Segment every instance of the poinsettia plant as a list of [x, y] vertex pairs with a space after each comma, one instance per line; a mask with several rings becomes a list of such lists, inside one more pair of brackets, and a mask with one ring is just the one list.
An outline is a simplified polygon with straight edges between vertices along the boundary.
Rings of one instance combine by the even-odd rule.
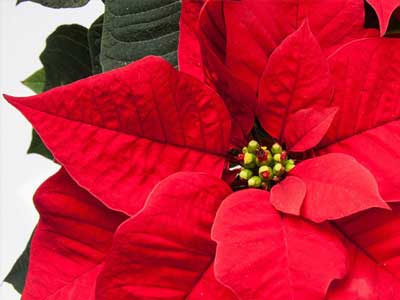
[[37, 134], [35, 143], [61, 165], [61, 169], [40, 186], [33, 199], [41, 216], [30, 245], [28, 272], [22, 296], [24, 300], [110, 299], [188, 299], [253, 300], [257, 299], [352, 300], [400, 300], [400, 179], [397, 175], [400, 164], [400, 40], [397, 36], [399, 1], [326, 0], [322, 1], [250, 1], [185, 0], [119, 3], [105, 0], [106, 12], [87, 33], [91, 46], [101, 39], [101, 48], [88, 46], [86, 54], [94, 75], [79, 73], [61, 80], [69, 70], [60, 69], [43, 59], [44, 71], [33, 76], [44, 76], [45, 92], [29, 97], [3, 96], [31, 122]]

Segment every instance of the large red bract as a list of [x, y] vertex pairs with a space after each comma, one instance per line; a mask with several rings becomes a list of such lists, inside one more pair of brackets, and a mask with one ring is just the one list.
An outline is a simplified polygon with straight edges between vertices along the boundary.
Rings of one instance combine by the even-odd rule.
[[[360, 0], [288, 1], [183, 1], [179, 51], [179, 72], [161, 58], [149, 57], [124, 67], [28, 98], [5, 97], [28, 118], [63, 169], [40, 188], [35, 197], [41, 220], [33, 238], [31, 264], [23, 300], [112, 299], [120, 300], [137, 299], [295, 300], [393, 300], [399, 298], [400, 276], [400, 179], [397, 175], [400, 165], [400, 39], [380, 38], [377, 30], [364, 30], [364, 5]], [[287, 146], [288, 152], [300, 158], [295, 168], [269, 191], [251, 190], [233, 192], [221, 178], [228, 165], [228, 149], [242, 146], [248, 141], [256, 117], [270, 137]], [[397, 1], [389, 1], [377, 11], [383, 33], [390, 12], [396, 8]], [[370, 0], [372, 7], [377, 8], [380, 2]], [[63, 272], [55, 272], [55, 266], [63, 266]]]

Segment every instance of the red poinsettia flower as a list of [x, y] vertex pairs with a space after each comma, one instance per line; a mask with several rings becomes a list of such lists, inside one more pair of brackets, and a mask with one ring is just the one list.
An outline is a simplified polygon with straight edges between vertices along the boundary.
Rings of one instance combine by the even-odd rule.
[[[400, 200], [399, 179], [395, 176], [400, 163], [398, 153], [400, 125], [399, 117], [400, 61], [398, 40], [371, 38], [352, 40], [334, 35], [332, 43], [312, 34], [314, 21], [296, 21], [294, 28], [277, 39], [263, 63], [258, 64], [256, 56], [248, 55], [252, 61], [243, 63], [244, 53], [255, 49], [253, 44], [230, 37], [238, 22], [228, 22], [229, 14], [221, 15], [221, 2], [208, 1], [202, 9], [204, 26], [211, 20], [226, 27], [211, 44], [200, 42], [204, 60], [200, 65], [207, 82], [217, 89], [222, 98], [204, 83], [173, 68], [160, 58], [149, 57], [123, 68], [86, 79], [33, 97], [21, 98], [5, 97], [29, 119], [63, 169], [43, 184], [34, 197], [41, 219], [32, 241], [31, 261], [23, 299], [238, 299], [377, 299], [397, 299], [400, 291], [398, 226], [400, 213], [399, 203], [391, 203], [391, 212], [385, 202]], [[255, 116], [264, 129], [292, 155], [297, 157], [296, 167], [269, 190], [248, 189], [234, 193], [221, 178], [231, 145], [244, 146]], [[264, 14], [261, 6], [242, 11], [242, 25], [256, 13]], [[253, 25], [245, 30], [254, 30], [254, 42], [264, 43], [265, 34], [260, 34]], [[253, 70], [252, 60], [263, 70], [250, 77], [242, 68]], [[218, 43], [227, 45], [223, 52], [209, 51], [218, 49]], [[234, 3], [226, 2], [233, 12], [240, 13]], [[231, 60], [241, 62], [228, 67], [228, 53]]]

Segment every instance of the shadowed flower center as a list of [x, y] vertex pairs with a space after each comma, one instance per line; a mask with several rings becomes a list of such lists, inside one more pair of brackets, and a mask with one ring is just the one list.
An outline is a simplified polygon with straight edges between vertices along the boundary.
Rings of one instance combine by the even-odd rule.
[[295, 160], [288, 158], [288, 152], [284, 150], [279, 143], [275, 143], [269, 148], [261, 144], [255, 140], [251, 140], [246, 147], [243, 147], [242, 151], [236, 155], [236, 159], [240, 166], [240, 173], [238, 174], [241, 184], [236, 188], [256, 188], [268, 190], [275, 184], [283, 179], [287, 173], [291, 171], [295, 166]]

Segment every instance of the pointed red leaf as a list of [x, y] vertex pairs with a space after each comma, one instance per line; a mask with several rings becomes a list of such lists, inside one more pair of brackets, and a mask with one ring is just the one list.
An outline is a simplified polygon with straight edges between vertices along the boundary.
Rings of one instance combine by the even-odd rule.
[[308, 22], [304, 22], [300, 28], [286, 39], [283, 42], [272, 54], [262, 76], [259, 87], [259, 99], [257, 115], [262, 125], [267, 132], [274, 137], [282, 141], [284, 132], [289, 116], [301, 109], [308, 108], [315, 108], [328, 105], [331, 99], [333, 91], [327, 62], [315, 38], [311, 32], [309, 27]]
[[367, 0], [368, 3], [372, 6], [376, 13], [378, 17], [380, 25], [380, 33], [382, 37], [386, 32], [387, 31], [390, 19], [396, 8], [400, 7], [400, 0]]
[[400, 200], [400, 177], [395, 173], [400, 167], [399, 151], [400, 143], [400, 67], [400, 39], [367, 39], [356, 41], [344, 47], [329, 59], [330, 66], [335, 84], [335, 96], [332, 104], [340, 108], [327, 134], [318, 147], [321, 149], [320, 153], [335, 152], [347, 153], [355, 158], [370, 170], [377, 180], [381, 194], [385, 200]]
[[197, 35], [198, 19], [199, 19], [200, 11], [204, 3], [204, 0], [183, 0], [181, 6], [181, 11], [179, 29], [178, 58], [179, 70], [195, 77], [202, 81], [204, 80], [204, 76], [202, 64], [201, 53], [199, 42]]
[[322, 139], [328, 130], [337, 111], [337, 107], [330, 107], [318, 110], [313, 108], [303, 109], [289, 116], [285, 129], [283, 139], [289, 151], [296, 152], [303, 152], [316, 146]]
[[[292, 170], [290, 174], [298, 177], [305, 183], [307, 191], [301, 211], [301, 215], [310, 220], [317, 222], [338, 219], [372, 207], [389, 208], [378, 192], [378, 186], [372, 174], [352, 157], [348, 155], [335, 153], [329, 154], [306, 160], [300, 163]], [[288, 206], [291, 206], [289, 199]]]
[[215, 271], [217, 279], [230, 288], [238, 295], [241, 300], [259, 300], [263, 299], [276, 300], [323, 300], [329, 285], [333, 279], [343, 277], [346, 271], [346, 252], [340, 240], [328, 226], [320, 226], [295, 217], [281, 215], [268, 203], [269, 193], [264, 191], [252, 189], [234, 193], [225, 200], [218, 211], [211, 237], [217, 241], [217, 253], [215, 261]]
[[373, 209], [352, 216], [335, 223], [347, 238], [347, 245], [350, 261], [349, 272], [343, 281], [338, 281], [332, 285], [328, 294], [327, 300], [351, 300], [355, 299], [366, 300], [400, 299], [400, 237], [399, 233], [400, 223], [400, 204], [397, 203], [392, 205], [392, 211]]
[[378, 184], [380, 193], [385, 200], [389, 202], [394, 201], [400, 201], [400, 176], [398, 175], [400, 168], [400, 158], [399, 154], [400, 144], [400, 120], [397, 120], [363, 132], [354, 136], [337, 142], [319, 151], [319, 153], [330, 153], [328, 152], [344, 153], [353, 156], [373, 174]]
[[276, 209], [285, 213], [296, 215], [300, 215], [301, 209], [304, 199], [306, 195], [306, 186], [304, 182], [300, 178], [293, 176], [289, 176], [281, 182], [272, 187], [270, 195], [270, 202]]
[[96, 199], [76, 184], [62, 168], [58, 173], [48, 179], [37, 191], [34, 197], [35, 204], [40, 214], [40, 220], [33, 237], [31, 246], [29, 268], [26, 282], [22, 298], [26, 300], [64, 300], [68, 299], [81, 300], [93, 299], [95, 282], [104, 260], [111, 246], [114, 231], [127, 217], [115, 211], [109, 210]]
[[353, 245], [349, 244], [347, 249], [350, 263], [349, 266], [349, 272], [344, 279], [345, 280], [334, 282], [329, 289], [325, 300], [385, 300], [400, 299], [400, 281], [388, 272], [384, 270], [381, 266], [369, 258], [359, 249]]
[[221, 176], [225, 163], [224, 156], [229, 147], [230, 131], [230, 116], [223, 103], [216, 93], [192, 77], [178, 72], [168, 62], [156, 57], [147, 57], [126, 67], [85, 79], [33, 97], [19, 98], [5, 97], [22, 112], [33, 125], [55, 157], [78, 183], [110, 207], [131, 214], [137, 212], [142, 206], [150, 190], [161, 180], [169, 175], [181, 170], [206, 172], [212, 175]]
[[357, 214], [336, 222], [341, 231], [346, 235], [346, 237], [356, 245], [374, 261], [396, 277], [400, 282], [400, 237], [399, 233], [400, 223], [400, 203], [390, 203], [392, 211], [377, 209], [372, 209]]
[[202, 60], [206, 81], [217, 91], [224, 101], [232, 117], [232, 128], [231, 143], [236, 147], [241, 147], [248, 142], [248, 135], [254, 124], [256, 101], [256, 93], [239, 78], [232, 76], [231, 72], [225, 64], [225, 50], [226, 46], [225, 33], [225, 27], [223, 11], [224, 2], [217, 0], [208, 0], [202, 9], [199, 18], [198, 33], [202, 54]]
[[196, 299], [209, 299], [236, 300], [231, 292], [215, 281], [212, 268], [215, 249], [215, 244], [210, 238], [211, 227], [217, 210], [222, 200], [232, 191], [223, 181], [205, 174], [193, 173], [177, 173], [162, 181], [151, 193], [143, 209], [135, 216], [120, 226], [114, 239], [113, 246], [104, 268], [97, 281], [96, 294], [96, 300], [166, 299], [171, 300]]
[[242, 0], [240, 1], [224, 1], [224, 7], [227, 41], [227, 51], [226, 63], [233, 75], [245, 81], [252, 89], [257, 90], [259, 81], [272, 51], [290, 34], [300, 26], [304, 19], [308, 18], [312, 30], [325, 53], [330, 53], [341, 45], [354, 39], [370, 35], [379, 35], [376, 30], [369, 31], [364, 29], [364, 2], [359, 0], [340, 0], [306, 1], [291, 0], [287, 1], [264, 1]]

